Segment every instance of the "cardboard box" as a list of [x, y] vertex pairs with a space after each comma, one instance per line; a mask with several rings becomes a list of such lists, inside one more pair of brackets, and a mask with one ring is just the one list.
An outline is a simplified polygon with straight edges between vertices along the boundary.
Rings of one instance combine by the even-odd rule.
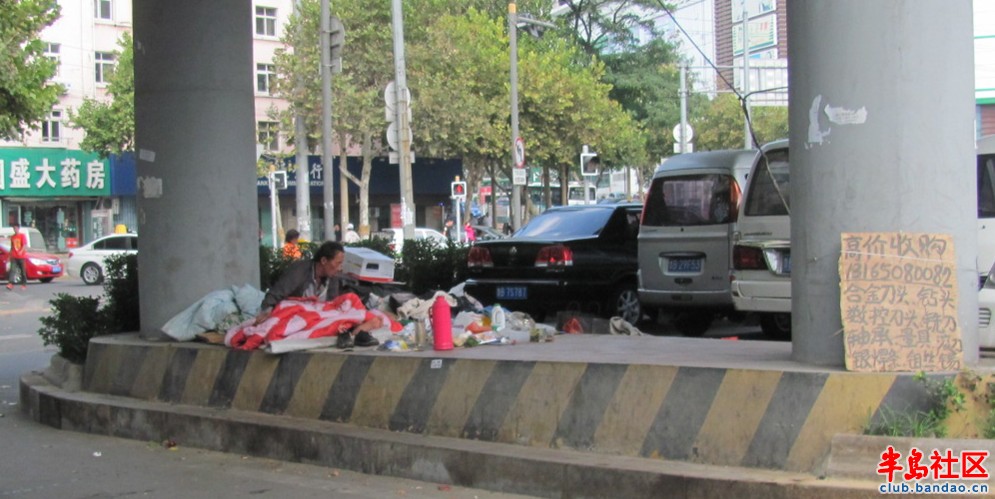
[[354, 247], [346, 247], [342, 272], [354, 278], [365, 281], [386, 283], [393, 281], [394, 273], [394, 260], [387, 256], [368, 248]]

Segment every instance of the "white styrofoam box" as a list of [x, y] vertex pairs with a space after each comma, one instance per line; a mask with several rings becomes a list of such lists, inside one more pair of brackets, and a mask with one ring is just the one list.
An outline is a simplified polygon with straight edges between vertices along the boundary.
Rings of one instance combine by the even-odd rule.
[[375, 282], [392, 282], [394, 275], [394, 259], [368, 248], [354, 247], [345, 247], [345, 258], [342, 269], [343, 272], [357, 279]]

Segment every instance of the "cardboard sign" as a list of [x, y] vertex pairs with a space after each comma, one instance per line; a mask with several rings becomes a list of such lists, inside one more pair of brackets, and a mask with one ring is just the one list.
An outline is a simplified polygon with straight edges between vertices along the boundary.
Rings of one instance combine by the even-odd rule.
[[958, 318], [958, 294], [954, 245], [949, 234], [900, 233], [842, 233], [841, 238], [841, 256], [839, 264], [842, 320], [844, 328], [846, 369], [856, 371], [921, 371], [930, 372], [959, 370], [963, 364], [961, 334]]

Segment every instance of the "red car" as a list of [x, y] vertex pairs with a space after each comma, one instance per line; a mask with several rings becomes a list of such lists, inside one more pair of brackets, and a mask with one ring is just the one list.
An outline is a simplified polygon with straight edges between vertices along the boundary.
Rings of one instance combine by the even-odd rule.
[[[64, 266], [58, 256], [51, 254], [35, 250], [29, 247], [27, 250], [27, 257], [25, 260], [25, 268], [27, 275], [27, 280], [38, 280], [44, 283], [50, 282], [54, 279], [63, 275], [64, 271]], [[0, 244], [0, 280], [7, 280], [11, 282], [21, 281], [19, 277], [11, 280], [11, 276], [7, 276], [10, 247], [4, 244]]]

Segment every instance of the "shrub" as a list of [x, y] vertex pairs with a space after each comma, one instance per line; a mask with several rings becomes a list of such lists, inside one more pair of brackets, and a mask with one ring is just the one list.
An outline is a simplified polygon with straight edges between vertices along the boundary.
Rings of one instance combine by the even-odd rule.
[[407, 282], [411, 292], [418, 294], [438, 290], [447, 290], [466, 279], [467, 269], [466, 263], [469, 247], [456, 244], [449, 240], [445, 245], [441, 245], [431, 240], [425, 240], [406, 240], [403, 247], [401, 260], [395, 273], [395, 280]]
[[119, 255], [107, 259], [105, 267], [104, 291], [106, 302], [101, 308], [100, 298], [88, 297], [79, 297], [61, 293], [49, 302], [52, 307], [52, 314], [41, 318], [42, 327], [38, 331], [45, 345], [56, 345], [60, 355], [70, 362], [83, 363], [86, 358], [88, 343], [91, 338], [101, 335], [129, 331], [137, 331], [140, 327], [140, 316], [137, 263], [137, 255]]

